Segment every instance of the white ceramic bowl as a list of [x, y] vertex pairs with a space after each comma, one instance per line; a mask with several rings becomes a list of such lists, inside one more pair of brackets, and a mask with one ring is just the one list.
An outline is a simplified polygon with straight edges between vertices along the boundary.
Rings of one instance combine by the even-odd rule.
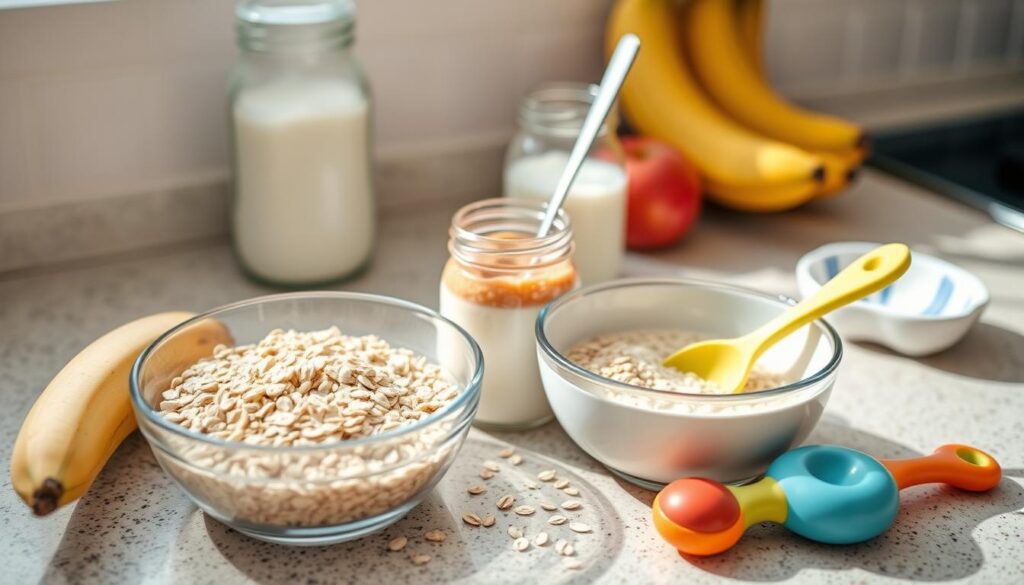
[[[827, 318], [846, 339], [875, 342], [908, 356], [923, 356], [947, 349], [961, 339], [980, 316], [990, 299], [988, 291], [982, 282], [971, 273], [941, 259], [914, 250], [910, 269], [897, 281], [882, 291], [830, 314]], [[804, 298], [814, 293], [827, 281], [857, 258], [880, 245], [867, 242], [842, 242], [825, 245], [803, 256], [797, 264], [796, 275], [800, 292]]]
[[828, 324], [819, 320], [801, 329], [767, 352], [759, 363], [796, 381], [775, 389], [735, 395], [686, 394], [640, 388], [598, 376], [574, 364], [564, 357], [573, 345], [595, 335], [637, 329], [676, 329], [699, 332], [712, 337], [732, 337], [747, 333], [785, 310], [792, 300], [730, 286], [698, 281], [670, 279], [626, 279], [588, 287], [557, 299], [540, 313], [537, 323], [538, 356], [543, 384], [555, 415], [571, 438], [586, 452], [623, 478], [653, 490], [684, 476], [701, 476], [725, 482], [747, 481], [762, 474], [774, 458], [801, 442], [818, 422], [833, 386], [842, 351], [840, 338]]

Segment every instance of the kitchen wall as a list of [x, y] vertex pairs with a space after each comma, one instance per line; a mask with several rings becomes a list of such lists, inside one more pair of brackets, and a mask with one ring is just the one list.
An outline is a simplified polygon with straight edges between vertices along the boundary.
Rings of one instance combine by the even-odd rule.
[[[0, 11], [0, 270], [217, 234], [224, 232], [227, 167], [224, 79], [234, 55], [231, 0], [118, 0], [109, 2]], [[359, 0], [358, 51], [375, 89], [380, 167], [379, 185], [385, 207], [394, 209], [414, 200], [440, 198], [462, 188], [462, 196], [496, 190], [501, 148], [511, 131], [517, 99], [531, 86], [546, 79], [592, 80], [600, 76], [602, 31], [612, 0]], [[767, 60], [770, 74], [783, 90], [799, 98], [893, 83], [912, 83], [930, 76], [960, 76], [1020, 67], [1024, 43], [1024, 0], [769, 0]], [[161, 217], [160, 225], [146, 226], [148, 216]]]
[[800, 97], [849, 92], [865, 92], [881, 87], [918, 84], [927, 81], [990, 75], [1009, 70], [1020, 70], [1024, 57], [1024, 0], [767, 0], [769, 6], [767, 59], [771, 77], [787, 93]]
[[[234, 55], [232, 0], [123, 0], [115, 2], [0, 12], [0, 210], [202, 182], [224, 174], [227, 159], [224, 114], [224, 79]], [[376, 0], [359, 2], [358, 50], [371, 77], [378, 106], [378, 143], [382, 152], [496, 141], [509, 132], [518, 95], [539, 80], [562, 77], [588, 79], [600, 74], [600, 32], [609, 2], [586, 0], [539, 1], [473, 0]]]

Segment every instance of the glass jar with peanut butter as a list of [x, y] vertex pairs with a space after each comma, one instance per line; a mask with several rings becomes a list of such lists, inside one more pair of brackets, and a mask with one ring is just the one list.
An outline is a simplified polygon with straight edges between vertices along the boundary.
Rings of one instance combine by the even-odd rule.
[[572, 259], [573, 241], [568, 216], [561, 211], [548, 235], [538, 238], [536, 234], [544, 215], [545, 203], [541, 201], [505, 198], [480, 201], [463, 207], [452, 218], [449, 245], [450, 257], [443, 271], [440, 288], [440, 313], [468, 330], [483, 350], [485, 364], [482, 391], [476, 422], [480, 426], [507, 430], [531, 428], [549, 421], [553, 415], [542, 387], [537, 364], [534, 327], [538, 313], [547, 303], [577, 286], [578, 278]]

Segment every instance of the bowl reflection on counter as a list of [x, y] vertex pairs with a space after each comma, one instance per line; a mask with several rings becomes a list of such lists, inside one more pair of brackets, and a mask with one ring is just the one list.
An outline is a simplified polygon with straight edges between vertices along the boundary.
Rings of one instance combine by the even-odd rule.
[[[159, 463], [200, 508], [221, 522], [258, 539], [285, 544], [320, 545], [354, 539], [384, 528], [410, 511], [442, 477], [464, 441], [478, 404], [483, 363], [479, 347], [460, 327], [427, 308], [398, 299], [359, 293], [314, 292], [273, 295], [221, 307], [182, 323], [154, 342], [138, 359], [131, 374], [132, 402], [140, 428]], [[213, 319], [227, 327], [237, 345], [255, 343], [273, 329], [320, 330], [336, 324], [346, 336], [377, 335], [396, 347], [405, 347], [441, 365], [454, 379], [461, 393], [451, 402], [426, 418], [379, 434], [351, 440], [300, 446], [267, 446], [225, 441], [164, 420], [155, 409], [170, 379], [180, 374], [180, 367], [167, 350], [178, 336]]]
[[684, 476], [701, 476], [724, 482], [744, 482], [763, 474], [772, 460], [807, 437], [822, 414], [833, 387], [842, 352], [841, 342], [835, 331], [821, 319], [801, 329], [766, 352], [759, 361], [767, 370], [781, 373], [793, 383], [764, 391], [725, 395], [688, 394], [640, 388], [605, 378], [581, 368], [564, 357], [572, 346], [595, 335], [642, 329], [674, 329], [697, 332], [715, 338], [735, 337], [748, 333], [788, 308], [792, 300], [736, 287], [692, 280], [670, 279], [626, 279], [588, 287], [561, 297], [542, 310], [537, 322], [538, 357], [545, 391], [558, 420], [573, 440], [585, 451], [624, 479], [653, 490]]

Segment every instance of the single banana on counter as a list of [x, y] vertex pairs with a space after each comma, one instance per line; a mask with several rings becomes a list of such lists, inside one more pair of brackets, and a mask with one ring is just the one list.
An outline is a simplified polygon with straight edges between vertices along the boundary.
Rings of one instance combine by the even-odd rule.
[[626, 79], [620, 96], [624, 110], [633, 127], [643, 134], [661, 139], [673, 145], [694, 163], [711, 184], [733, 187], [757, 187], [824, 179], [824, 170], [821, 160], [799, 148], [757, 135], [728, 117], [706, 97], [691, 74], [680, 50], [678, 17], [672, 0], [619, 0], [610, 16], [606, 40], [609, 53], [623, 34], [631, 32], [639, 36], [642, 46], [630, 74]]
[[[11, 464], [12, 485], [23, 500], [39, 515], [45, 515], [77, 499], [87, 490], [118, 446], [137, 427], [129, 392], [129, 376], [133, 363], [141, 352], [160, 335], [194, 315], [186, 312], [169, 312], [146, 317], [124, 325], [95, 340], [71, 360], [53, 379], [36, 401], [22, 425], [14, 445]], [[168, 340], [174, 347], [175, 362], [183, 369], [203, 357], [210, 355], [217, 344], [231, 344], [231, 337], [223, 325], [213, 320], [204, 320]]]
[[836, 117], [800, 109], [785, 101], [767, 84], [748, 54], [747, 43], [741, 38], [739, 18], [736, 12], [736, 0], [690, 0], [683, 10], [682, 25], [685, 49], [695, 75], [706, 92], [723, 110], [741, 124], [768, 137], [806, 149], [844, 152], [862, 147], [866, 141], [863, 131], [859, 126]]

